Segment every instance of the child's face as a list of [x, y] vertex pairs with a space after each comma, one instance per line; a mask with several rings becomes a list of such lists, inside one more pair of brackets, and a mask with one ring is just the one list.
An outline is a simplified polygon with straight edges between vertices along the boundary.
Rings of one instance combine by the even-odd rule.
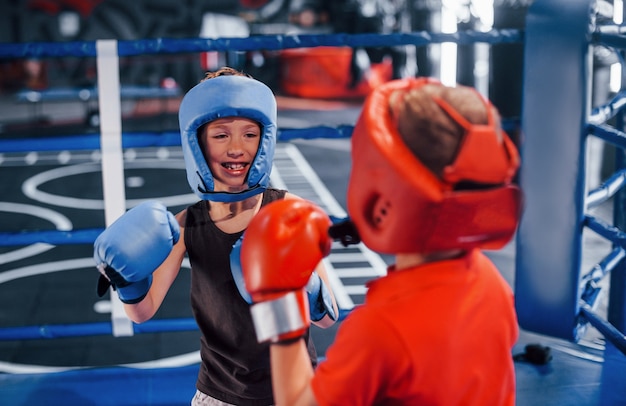
[[201, 146], [208, 165], [214, 179], [214, 185], [215, 191], [223, 191], [236, 192], [243, 189], [247, 174], [257, 152], [261, 136], [261, 126], [256, 122], [247, 118], [235, 117], [228, 117], [215, 120], [205, 125], [200, 137]]

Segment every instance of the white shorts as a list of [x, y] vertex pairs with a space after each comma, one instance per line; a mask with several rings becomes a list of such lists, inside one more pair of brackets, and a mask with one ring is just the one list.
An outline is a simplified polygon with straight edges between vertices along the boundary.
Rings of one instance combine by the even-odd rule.
[[191, 402], [191, 406], [236, 406], [229, 403], [224, 402], [211, 397], [198, 390], [197, 390]]

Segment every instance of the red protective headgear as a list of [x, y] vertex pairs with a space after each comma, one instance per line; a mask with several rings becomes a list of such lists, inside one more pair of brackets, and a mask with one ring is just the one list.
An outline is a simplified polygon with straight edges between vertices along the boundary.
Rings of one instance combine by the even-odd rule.
[[[352, 136], [352, 167], [347, 200], [349, 214], [363, 241], [369, 248], [382, 253], [430, 252], [453, 249], [467, 249], [475, 247], [494, 249], [500, 248], [510, 240], [517, 226], [521, 203], [521, 190], [511, 182], [519, 165], [519, 156], [513, 143], [501, 129], [493, 116], [491, 103], [483, 99], [489, 115], [488, 125], [472, 125], [446, 102], [433, 96], [436, 103], [466, 131], [454, 162], [443, 169], [443, 181], [420, 162], [401, 138], [389, 106], [390, 95], [399, 90], [407, 91], [429, 84], [442, 85], [433, 79], [413, 78], [389, 82], [373, 91], [366, 101]], [[494, 186], [469, 190], [455, 190], [455, 185], [461, 181]]]

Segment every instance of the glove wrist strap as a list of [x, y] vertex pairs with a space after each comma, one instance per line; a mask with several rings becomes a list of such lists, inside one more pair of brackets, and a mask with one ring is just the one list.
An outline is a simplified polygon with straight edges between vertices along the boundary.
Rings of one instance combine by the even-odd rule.
[[303, 334], [310, 324], [307, 294], [303, 288], [302, 290], [290, 292], [276, 299], [257, 303], [251, 306], [251, 313], [258, 341], [263, 342], [269, 341], [276, 342], [286, 338], [293, 338], [294, 334], [288, 333], [296, 333], [296, 336]]

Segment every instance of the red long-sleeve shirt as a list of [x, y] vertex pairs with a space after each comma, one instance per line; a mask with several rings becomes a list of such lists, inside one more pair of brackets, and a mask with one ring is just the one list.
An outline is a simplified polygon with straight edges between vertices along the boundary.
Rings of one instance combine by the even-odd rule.
[[411, 269], [396, 271], [391, 267], [388, 275], [370, 283], [365, 303], [350, 314], [339, 329], [334, 343], [328, 350], [326, 360], [319, 365], [312, 382], [313, 391], [320, 405], [481, 405], [513, 405], [515, 401], [515, 374], [511, 351], [519, 335], [512, 291], [491, 261], [480, 250], [473, 250], [461, 258], [429, 263]]

